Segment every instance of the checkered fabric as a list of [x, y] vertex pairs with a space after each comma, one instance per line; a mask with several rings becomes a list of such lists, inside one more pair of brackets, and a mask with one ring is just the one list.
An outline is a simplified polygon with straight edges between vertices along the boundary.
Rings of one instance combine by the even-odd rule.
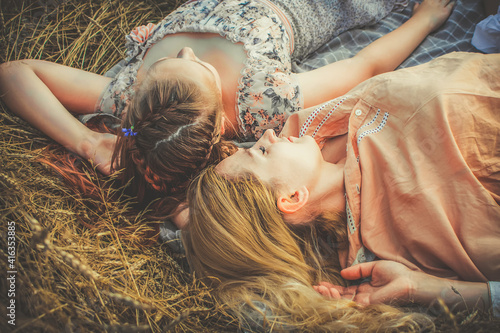
[[[398, 68], [410, 67], [427, 62], [446, 53], [457, 51], [479, 52], [471, 43], [475, 25], [485, 17], [480, 1], [472, 0], [458, 0], [450, 17], [439, 30], [429, 35], [415, 51]], [[326, 44], [313, 53], [300, 63], [294, 65], [294, 72], [300, 72], [321, 67], [330, 63], [352, 57], [369, 44], [382, 36], [395, 29], [410, 18], [415, 1], [411, 2], [402, 12], [392, 12], [378, 23], [367, 27], [347, 31], [332, 39]], [[180, 233], [171, 222], [167, 221], [161, 227], [160, 239], [167, 242], [175, 252], [183, 252], [182, 244], [180, 240]]]
[[[485, 17], [481, 2], [476, 0], [458, 0], [448, 20], [435, 32], [430, 34], [412, 54], [397, 68], [403, 68], [418, 65], [429, 61], [444, 54], [456, 51], [479, 52], [471, 43], [475, 25]], [[411, 1], [409, 5], [401, 12], [392, 12], [378, 23], [367, 27], [347, 31], [332, 39], [322, 47], [301, 62], [294, 65], [294, 72], [301, 72], [321, 67], [333, 62], [353, 57], [362, 49], [377, 39], [394, 30], [410, 18], [415, 1]]]

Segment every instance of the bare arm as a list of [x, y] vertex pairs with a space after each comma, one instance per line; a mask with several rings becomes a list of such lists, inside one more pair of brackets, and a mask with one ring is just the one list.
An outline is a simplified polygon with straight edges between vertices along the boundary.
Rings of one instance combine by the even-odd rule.
[[83, 114], [92, 113], [97, 100], [110, 79], [99, 75], [57, 64], [39, 60], [23, 60], [5, 63], [0, 66], [0, 96], [9, 109], [26, 120], [63, 146], [85, 158], [94, 160], [102, 172], [109, 173], [108, 151], [114, 144], [114, 137], [107, 135], [102, 135], [87, 128], [67, 111]]
[[421, 4], [415, 6], [413, 16], [399, 28], [380, 38], [362, 50], [352, 58], [336, 62], [312, 71], [298, 74], [300, 86], [304, 95], [304, 107], [307, 108], [345, 94], [356, 85], [373, 76], [393, 70], [403, 62], [424, 39], [430, 32], [436, 29], [449, 17], [454, 3], [446, 1], [434, 0], [426, 0]]
[[357, 265], [344, 269], [340, 275], [349, 280], [356, 280], [362, 278], [371, 277], [371, 282], [345, 288], [322, 282], [319, 286], [314, 287], [317, 291], [326, 296], [337, 298], [342, 297], [352, 299], [363, 304], [373, 304], [382, 303], [404, 305], [414, 302], [426, 306], [430, 306], [440, 298], [451, 310], [474, 309], [489, 309], [490, 303], [487, 282], [472, 282], [452, 280], [437, 277], [421, 272], [413, 271], [398, 262], [381, 260]]

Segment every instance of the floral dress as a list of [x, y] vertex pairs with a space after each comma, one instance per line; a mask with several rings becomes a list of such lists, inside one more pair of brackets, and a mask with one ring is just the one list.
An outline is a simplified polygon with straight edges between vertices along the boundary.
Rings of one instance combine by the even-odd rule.
[[273, 129], [279, 133], [289, 115], [301, 109], [303, 105], [302, 95], [296, 77], [292, 72], [292, 62], [294, 58], [312, 51], [333, 36], [352, 27], [376, 21], [386, 15], [394, 6], [394, 0], [357, 0], [349, 1], [321, 0], [312, 1], [302, 0], [287, 1], [249, 0], [236, 1], [198, 0], [185, 3], [157, 24], [150, 24], [136, 28], [126, 37], [127, 57], [114, 70], [112, 81], [102, 94], [96, 106], [96, 112], [111, 113], [119, 117], [133, 97], [136, 89], [136, 76], [148, 49], [167, 35], [183, 32], [196, 32], [217, 33], [234, 43], [242, 43], [247, 56], [239, 81], [236, 100], [239, 129], [245, 141], [256, 141], [266, 129]]

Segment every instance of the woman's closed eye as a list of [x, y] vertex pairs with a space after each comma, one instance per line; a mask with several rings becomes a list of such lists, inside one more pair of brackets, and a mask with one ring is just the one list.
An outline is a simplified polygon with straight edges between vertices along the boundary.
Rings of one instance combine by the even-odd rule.
[[259, 146], [258, 150], [259, 149], [264, 155], [266, 152], [266, 148], [263, 146]]

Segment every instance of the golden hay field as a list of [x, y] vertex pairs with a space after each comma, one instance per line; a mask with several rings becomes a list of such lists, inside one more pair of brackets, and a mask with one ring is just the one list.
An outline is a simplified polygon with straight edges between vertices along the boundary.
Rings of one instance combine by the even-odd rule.
[[[8, 311], [3, 305], [0, 317], [0, 332], [164, 332], [170, 330], [177, 332], [236, 332], [238, 324], [212, 296], [209, 289], [191, 276], [184, 258], [170, 252], [168, 246], [149, 238], [157, 221], [146, 221], [142, 213], [131, 210], [131, 200], [105, 184], [111, 180], [98, 177], [92, 168], [82, 164], [82, 172], [96, 188], [93, 196], [77, 193], [65, 183], [63, 178], [43, 161], [49, 155], [66, 154], [61, 147], [11, 113], [2, 104], [0, 114], [0, 268], [2, 275], [0, 286], [0, 301], [5, 307], [15, 300], [15, 326], [8, 324]], [[124, 56], [124, 36], [136, 26], [159, 20], [180, 4], [179, 0], [156, 1], [152, 0], [0, 0], [0, 62], [28, 58], [44, 59], [102, 74]], [[477, 331], [488, 332], [497, 328], [500, 321], [491, 319], [488, 314], [474, 312], [453, 316], [445, 312], [436, 319], [438, 331]], [[13, 241], [6, 236], [15, 234], [15, 258], [9, 257], [8, 243]], [[14, 289], [16, 297], [8, 295]], [[7, 274], [15, 279], [6, 280]]]
[[[0, 318], [0, 331], [33, 332], [163, 332], [174, 326], [177, 332], [236, 331], [237, 325], [212, 298], [205, 286], [193, 280], [183, 258], [175, 258], [170, 254], [167, 246], [154, 242], [149, 246], [144, 238], [152, 229], [154, 221], [147, 224], [142, 216], [131, 211], [129, 201], [119, 195], [119, 191], [102, 188], [96, 199], [80, 195], [66, 185], [61, 177], [39, 159], [46, 156], [50, 139], [5, 110], [3, 105], [0, 117], [0, 221], [2, 229], [0, 267], [3, 276], [5, 272], [15, 270], [16, 327], [7, 324], [9, 319], [3, 312]], [[157, 22], [180, 3], [175, 1], [159, 2], [148, 1], [92, 0], [48, 1], [1, 1], [1, 61], [28, 58], [44, 59], [99, 73], [103, 73], [124, 56], [124, 36], [136, 26], [146, 22]], [[7, 235], [8, 223], [15, 224], [16, 257], [13, 268], [8, 268]], [[2, 304], [10, 304], [9, 285], [3, 277], [0, 285]], [[99, 179], [91, 168], [84, 168], [90, 180], [98, 185], [107, 180]], [[48, 150], [61, 153], [60, 147], [53, 146]]]

